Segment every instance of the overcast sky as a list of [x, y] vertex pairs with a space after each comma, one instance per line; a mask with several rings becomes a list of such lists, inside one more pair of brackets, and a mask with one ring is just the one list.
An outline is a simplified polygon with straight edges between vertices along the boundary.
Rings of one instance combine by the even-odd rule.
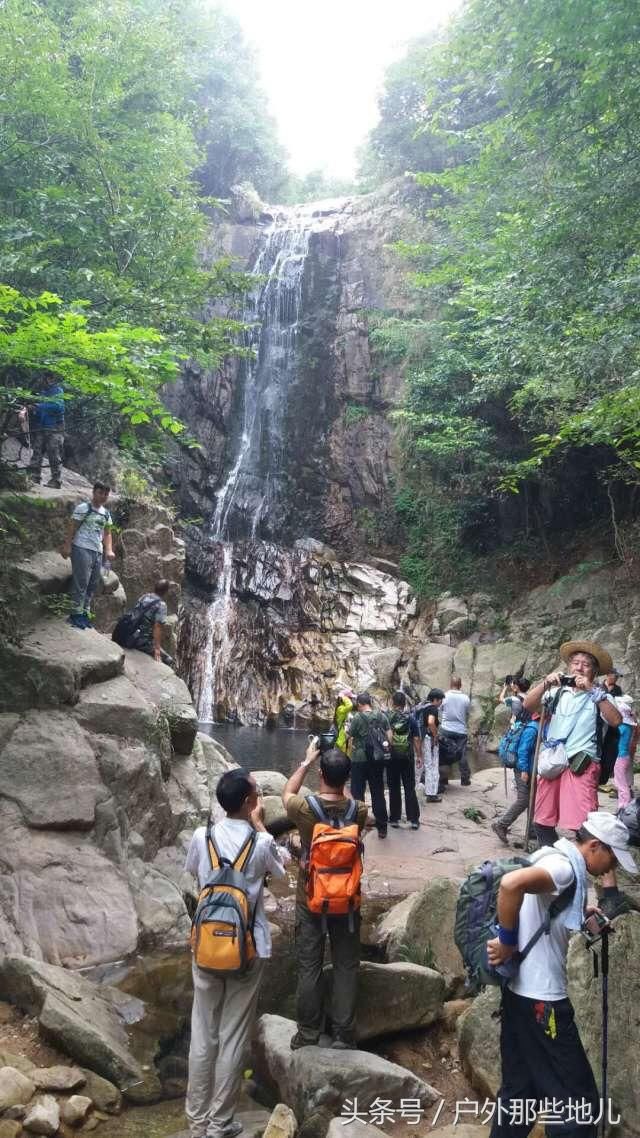
[[381, 87], [386, 66], [401, 55], [408, 40], [442, 24], [458, 6], [459, 0], [356, 0], [323, 0], [322, 5], [308, 0], [218, 0], [239, 19], [248, 39], [258, 52], [262, 83], [278, 127], [280, 139], [289, 152], [292, 171], [302, 174], [319, 167], [329, 174], [348, 177], [354, 174], [356, 149], [377, 119], [376, 98]]

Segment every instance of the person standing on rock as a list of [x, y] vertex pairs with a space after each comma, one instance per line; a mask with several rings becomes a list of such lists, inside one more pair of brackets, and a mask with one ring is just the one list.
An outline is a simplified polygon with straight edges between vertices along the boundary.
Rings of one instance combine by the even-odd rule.
[[[536, 713], [531, 719], [522, 723], [518, 722], [512, 730], [518, 733], [514, 744], [515, 756], [515, 766], [513, 770], [516, 801], [500, 816], [491, 824], [491, 828], [503, 844], [508, 845], [508, 831], [518, 817], [529, 808], [530, 781], [539, 728], [540, 715]], [[512, 737], [510, 732], [507, 738]]]
[[91, 501], [80, 502], [73, 510], [61, 556], [72, 559], [72, 588], [71, 592], [72, 608], [68, 623], [80, 630], [92, 627], [91, 605], [99, 583], [103, 559], [112, 559], [114, 555], [111, 536], [112, 518], [106, 506], [111, 487], [98, 480], [94, 483]]
[[406, 709], [407, 700], [404, 692], [396, 691], [392, 698], [392, 709], [388, 717], [392, 734], [390, 757], [387, 769], [387, 775], [389, 790], [389, 824], [395, 828], [399, 827], [402, 813], [402, 791], [404, 789], [405, 815], [414, 832], [420, 829], [420, 808], [416, 792], [415, 740], [420, 738], [418, 728], [414, 718]]
[[[334, 1049], [353, 1049], [356, 1045], [354, 1036], [360, 947], [360, 909], [348, 914], [324, 915], [310, 911], [307, 892], [308, 879], [307, 870], [311, 844], [318, 816], [307, 798], [299, 793], [307, 773], [320, 754], [316, 742], [312, 739], [303, 761], [286, 783], [282, 796], [288, 818], [298, 829], [303, 850], [297, 886], [295, 923], [298, 964], [297, 1005], [297, 1030], [291, 1041], [292, 1050], [318, 1044], [325, 1019], [325, 980], [323, 970], [326, 937], [331, 947], [332, 977], [331, 1018]], [[336, 748], [325, 752], [320, 757], [320, 787], [316, 798], [328, 819], [344, 824], [349, 811], [354, 813], [359, 834], [364, 829], [368, 814], [367, 806], [361, 801], [355, 802], [345, 794], [345, 786], [352, 769], [351, 759]]]
[[[471, 781], [471, 773], [466, 753], [468, 734], [468, 718], [471, 704], [470, 697], [461, 691], [462, 681], [458, 675], [452, 675], [450, 686], [444, 694], [444, 700], [442, 708], [440, 729], [441, 751], [441, 761], [443, 766], [450, 766], [459, 761], [460, 766], [460, 778], [461, 786], [469, 786]], [[441, 780], [440, 789], [444, 789], [448, 780], [446, 776]]]
[[335, 705], [333, 722], [337, 733], [336, 742], [336, 747], [341, 750], [346, 754], [348, 754], [349, 741], [347, 735], [347, 724], [354, 709], [355, 693], [349, 689], [343, 689], [339, 694]]
[[356, 695], [356, 711], [347, 729], [347, 735], [351, 742], [351, 793], [354, 799], [364, 801], [367, 783], [370, 790], [372, 808], [379, 838], [387, 838], [388, 818], [384, 782], [385, 763], [389, 760], [392, 735], [387, 716], [382, 711], [373, 710], [371, 696], [366, 692]]
[[545, 1131], [566, 1138], [595, 1138], [597, 1128], [575, 1109], [592, 1110], [592, 1120], [599, 1119], [599, 1097], [593, 1073], [576, 1027], [573, 1008], [568, 996], [566, 963], [571, 933], [581, 927], [586, 911], [588, 879], [612, 872], [618, 864], [634, 875], [637, 871], [628, 844], [629, 833], [622, 822], [606, 812], [591, 812], [578, 830], [576, 845], [564, 838], [534, 854], [535, 864], [505, 874], [501, 879], [497, 903], [498, 937], [487, 942], [487, 957], [492, 966], [506, 965], [547, 921], [552, 902], [564, 893], [567, 904], [550, 921], [549, 930], [539, 937], [502, 991], [500, 1044], [502, 1076], [490, 1138], [527, 1138], [536, 1120], [524, 1121], [525, 1105], [532, 1102], [539, 1111], [552, 1102], [554, 1121]]
[[234, 863], [253, 831], [257, 832], [255, 845], [243, 869], [252, 915], [256, 954], [245, 973], [220, 977], [192, 965], [194, 992], [191, 1026], [186, 1112], [191, 1138], [235, 1138], [242, 1130], [242, 1124], [233, 1117], [240, 1086], [245, 1052], [255, 1019], [259, 989], [264, 976], [265, 962], [271, 955], [271, 932], [264, 908], [263, 895], [265, 874], [285, 877], [285, 854], [266, 830], [263, 821], [264, 809], [259, 802], [256, 782], [251, 774], [237, 767], [223, 774], [217, 784], [216, 797], [226, 817], [212, 825], [200, 827], [194, 832], [186, 858], [185, 871], [194, 875], [201, 890], [212, 871], [207, 839], [210, 832], [220, 856]]
[[566, 677], [558, 671], [551, 673], [527, 692], [524, 701], [525, 711], [532, 715], [544, 705], [551, 716], [544, 729], [546, 746], [564, 750], [568, 764], [559, 776], [550, 778], [539, 777], [535, 789], [535, 828], [541, 845], [553, 844], [558, 838], [556, 827], [577, 831], [589, 813], [598, 809], [598, 789], [600, 774], [601, 735], [605, 723], [618, 728], [622, 717], [613, 700], [596, 681], [597, 675], [609, 672], [612, 666], [610, 654], [599, 643], [588, 641], [568, 641], [561, 646], [560, 655], [570, 671]]
[[426, 704], [421, 710], [423, 726], [422, 743], [422, 763], [424, 779], [424, 790], [426, 802], [431, 803], [437, 803], [443, 801], [438, 793], [440, 782], [439, 751], [439, 712], [446, 694], [440, 689], [434, 688], [429, 691]]
[[64, 414], [64, 389], [55, 375], [48, 373], [43, 377], [39, 397], [30, 412], [30, 438], [32, 450], [28, 473], [33, 483], [38, 485], [41, 481], [43, 458], [47, 457], [50, 469], [50, 479], [47, 486], [59, 489], [61, 485], [61, 477], [65, 427]]

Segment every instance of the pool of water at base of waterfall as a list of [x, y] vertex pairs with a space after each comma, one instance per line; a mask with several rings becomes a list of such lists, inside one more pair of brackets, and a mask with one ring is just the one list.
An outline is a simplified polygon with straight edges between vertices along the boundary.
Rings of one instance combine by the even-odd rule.
[[[239, 726], [229, 723], [200, 723], [200, 730], [209, 735], [227, 748], [237, 762], [249, 770], [271, 770], [278, 771], [288, 776], [304, 757], [310, 730], [278, 728], [269, 729], [247, 726]], [[497, 766], [499, 762], [497, 755], [486, 752], [479, 748], [470, 748], [469, 753], [471, 772]], [[452, 773], [453, 778], [459, 777], [454, 766]], [[307, 777], [306, 782], [314, 786], [313, 779]], [[327, 730], [326, 726], [318, 730]]]

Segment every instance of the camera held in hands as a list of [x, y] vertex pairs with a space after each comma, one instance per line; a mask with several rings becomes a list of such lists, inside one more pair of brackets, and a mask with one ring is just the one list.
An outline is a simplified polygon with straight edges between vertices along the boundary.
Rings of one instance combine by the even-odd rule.
[[611, 928], [611, 923], [604, 914], [598, 912], [594, 912], [585, 918], [582, 925], [581, 930], [586, 937], [589, 945], [593, 944], [599, 940], [605, 932], [609, 932]]
[[560, 685], [568, 687], [576, 687], [576, 677], [572, 675], [560, 675]]
[[335, 730], [326, 732], [315, 735], [309, 735], [309, 742], [315, 742], [320, 754], [332, 749], [335, 745], [336, 739], [336, 734]]

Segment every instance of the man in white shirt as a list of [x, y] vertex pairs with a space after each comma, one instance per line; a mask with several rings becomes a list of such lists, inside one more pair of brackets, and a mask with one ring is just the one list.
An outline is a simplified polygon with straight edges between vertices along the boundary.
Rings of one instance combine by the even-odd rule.
[[[194, 988], [186, 1111], [192, 1138], [233, 1138], [241, 1132], [243, 1126], [232, 1117], [240, 1083], [245, 1049], [254, 1022], [259, 991], [266, 960], [271, 956], [271, 934], [263, 903], [264, 878], [266, 874], [285, 877], [285, 853], [266, 831], [263, 822], [263, 807], [259, 804], [256, 782], [251, 774], [237, 768], [222, 774], [216, 789], [216, 796], [227, 817], [210, 827], [219, 855], [233, 863], [253, 830], [258, 831], [255, 845], [243, 871], [252, 913], [256, 956], [244, 974], [222, 978], [201, 970], [194, 962], [192, 966]], [[195, 876], [201, 890], [212, 870], [207, 841], [209, 826], [201, 826], [194, 832], [187, 856], [185, 870]]]
[[[449, 766], [456, 762], [460, 762], [460, 780], [462, 786], [469, 786], [471, 781], [469, 764], [466, 755], [468, 729], [467, 725], [471, 702], [469, 696], [461, 692], [462, 682], [459, 676], [453, 675], [450, 687], [445, 693], [440, 719], [440, 761], [442, 766]], [[449, 780], [445, 775], [441, 780], [440, 790], [444, 788]]]
[[[575, 846], [565, 838], [535, 853], [533, 865], [505, 874], [500, 883], [497, 908], [498, 937], [488, 942], [487, 955], [492, 966], [504, 964], [528, 945], [535, 933], [548, 922], [548, 928], [528, 951], [517, 972], [503, 990], [501, 1013], [501, 1044], [502, 1082], [490, 1138], [526, 1138], [535, 1123], [535, 1118], [526, 1121], [518, 1107], [530, 1101], [541, 1111], [541, 1105], [552, 1100], [558, 1121], [557, 1132], [565, 1138], [595, 1138], [596, 1126], [578, 1122], [570, 1104], [584, 1103], [593, 1110], [593, 1120], [598, 1118], [598, 1093], [594, 1077], [576, 1027], [572, 1005], [568, 999], [566, 965], [570, 934], [580, 928], [586, 911], [587, 875], [602, 876], [619, 864], [629, 872], [637, 873], [628, 845], [629, 834], [622, 821], [605, 812], [591, 812], [578, 832]], [[551, 903], [570, 889], [566, 907], [549, 921]]]

